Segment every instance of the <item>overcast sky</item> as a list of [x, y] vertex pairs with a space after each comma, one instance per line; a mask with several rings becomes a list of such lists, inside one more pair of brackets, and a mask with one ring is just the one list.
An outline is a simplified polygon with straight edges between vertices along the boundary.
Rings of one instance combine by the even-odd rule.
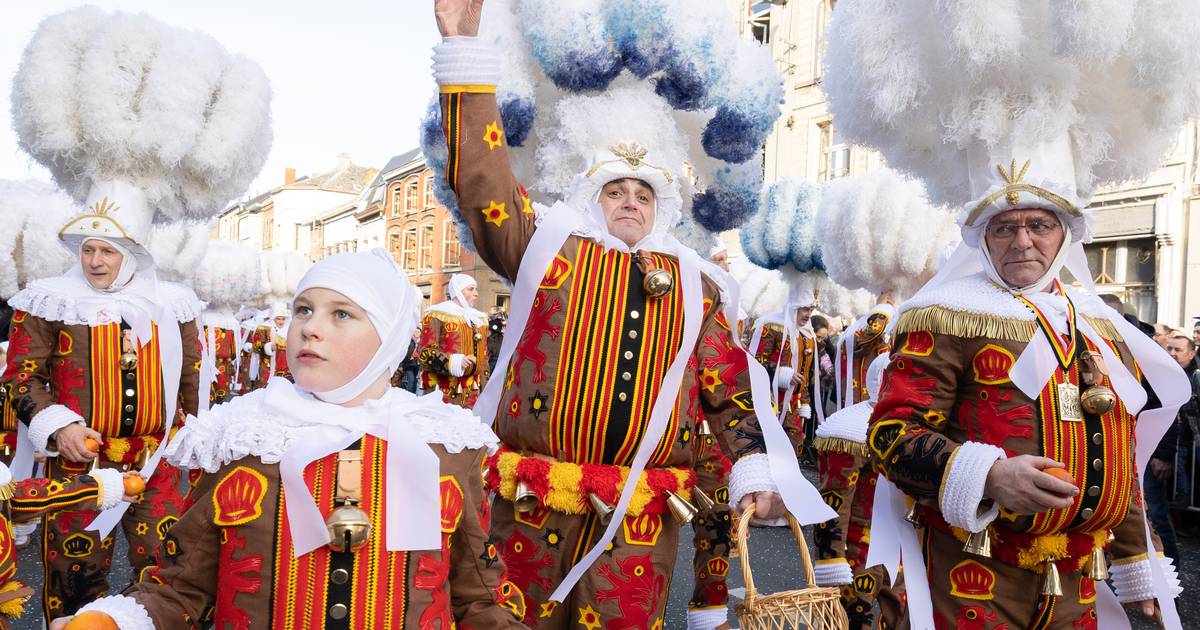
[[[331, 169], [339, 153], [348, 153], [356, 163], [381, 168], [389, 157], [417, 146], [417, 125], [433, 90], [429, 53], [437, 35], [429, 0], [206, 0], [202, 3], [153, 0], [93, 0], [90, 4], [113, 10], [147, 13], [171, 25], [188, 27], [213, 36], [230, 51], [242, 53], [260, 63], [272, 83], [274, 144], [261, 174], [249, 189], [251, 194], [281, 184], [285, 166], [294, 166], [301, 175]], [[43, 18], [82, 4], [60, 0], [0, 0], [0, 75], [4, 97], [0, 99], [0, 179], [49, 179], [48, 173], [19, 150], [12, 127], [9, 91], [24, 48]]]

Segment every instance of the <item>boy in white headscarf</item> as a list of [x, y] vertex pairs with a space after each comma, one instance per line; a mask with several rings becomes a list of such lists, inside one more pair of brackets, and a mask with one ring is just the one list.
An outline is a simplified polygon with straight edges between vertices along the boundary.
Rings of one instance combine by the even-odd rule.
[[449, 299], [427, 308], [422, 324], [417, 358], [423, 370], [423, 387], [424, 391], [440, 390], [445, 401], [469, 408], [473, 406], [487, 378], [489, 365], [487, 344], [488, 319], [486, 314], [473, 308], [479, 296], [475, 278], [464, 274], [453, 274], [448, 285]]
[[193, 418], [169, 448], [168, 458], [182, 467], [202, 468], [208, 472], [194, 491], [197, 500], [158, 550], [159, 563], [124, 595], [104, 598], [85, 608], [109, 615], [121, 629], [188, 628], [200, 623], [249, 629], [284, 628], [519, 628], [524, 603], [520, 592], [502, 579], [503, 566], [487, 538], [486, 504], [479, 472], [484, 456], [498, 444], [495, 434], [468, 411], [443, 403], [437, 394], [420, 397], [389, 386], [389, 378], [405, 354], [417, 322], [420, 296], [385, 251], [334, 255], [315, 264], [299, 283], [287, 345], [295, 383], [276, 377], [265, 387]]

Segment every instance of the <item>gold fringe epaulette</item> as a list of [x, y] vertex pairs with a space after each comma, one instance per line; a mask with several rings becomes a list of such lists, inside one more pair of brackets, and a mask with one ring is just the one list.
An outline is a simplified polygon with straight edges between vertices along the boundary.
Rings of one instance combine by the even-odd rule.
[[10, 481], [10, 482], [0, 485], [0, 501], [8, 501], [15, 495], [15, 482]]
[[784, 332], [784, 328], [782, 324], [778, 323], [771, 322], [764, 324], [764, 329], [767, 330], [782, 334]]
[[466, 320], [460, 317], [443, 312], [431, 310], [425, 313], [425, 317], [436, 319], [445, 323], [454, 323], [466, 325]]
[[848, 454], [863, 457], [870, 455], [866, 444], [844, 438], [832, 437], [815, 437], [813, 441], [813, 448], [819, 452], [835, 452]]
[[1123, 339], [1113, 323], [1109, 319], [1084, 315], [1083, 318], [1100, 336], [1109, 341], [1122, 341]]
[[896, 323], [895, 334], [917, 331], [923, 331], [966, 338], [982, 337], [1022, 342], [1029, 342], [1037, 329], [1036, 321], [1002, 317], [992, 314], [957, 311], [938, 305], [907, 310], [900, 315]]
[[22, 616], [26, 604], [34, 592], [19, 580], [11, 580], [0, 586], [0, 614], [11, 619], [15, 619]]

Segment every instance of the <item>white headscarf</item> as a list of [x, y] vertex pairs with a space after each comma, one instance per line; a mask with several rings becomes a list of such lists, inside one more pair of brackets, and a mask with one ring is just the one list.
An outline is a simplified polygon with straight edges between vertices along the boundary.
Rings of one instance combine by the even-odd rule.
[[1060, 222], [1064, 231], [1064, 239], [1058, 251], [1042, 276], [1032, 284], [1024, 287], [1012, 287], [1003, 279], [995, 268], [989, 251], [986, 238], [978, 238], [978, 249], [984, 271], [991, 280], [999, 285], [1007, 288], [1015, 294], [1028, 296], [1041, 293], [1059, 276], [1062, 268], [1065, 264], [1067, 254], [1073, 242], [1071, 224], [1061, 213], [1055, 212], [1055, 216]]
[[323, 392], [312, 392], [317, 398], [325, 402], [341, 404], [357, 397], [384, 374], [390, 375], [396, 370], [405, 355], [419, 321], [420, 295], [385, 249], [377, 248], [365, 254], [349, 253], [333, 255], [320, 261], [308, 271], [297, 286], [296, 296], [311, 288], [323, 288], [336, 291], [363, 308], [381, 340], [381, 345], [364, 370], [350, 381], [335, 389]]

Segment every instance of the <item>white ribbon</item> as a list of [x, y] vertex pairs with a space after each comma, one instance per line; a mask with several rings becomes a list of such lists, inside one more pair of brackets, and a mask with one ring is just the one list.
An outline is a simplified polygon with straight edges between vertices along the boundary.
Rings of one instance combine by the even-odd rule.
[[876, 484], [872, 516], [871, 533], [865, 565], [869, 567], [882, 564], [887, 570], [890, 581], [894, 584], [902, 564], [905, 572], [910, 578], [905, 582], [909, 621], [913, 630], [934, 630], [933, 609], [923, 554], [915, 528], [904, 519], [908, 511], [904, 494], [891, 482], [880, 474]]
[[15, 453], [10, 468], [14, 481], [20, 481], [32, 477], [35, 460], [35, 448], [29, 439], [27, 425], [23, 422], [18, 422]]
[[198, 407], [200, 411], [207, 411], [210, 407], [210, 400], [211, 388], [217, 377], [218, 373], [216, 362], [216, 349], [215, 327], [211, 326], [204, 326], [198, 331], [201, 347], [201, 359], [199, 379], [199, 392]]
[[284, 416], [318, 420], [322, 423], [315, 425], [284, 454], [280, 462], [280, 472], [295, 558], [330, 543], [325, 522], [303, 477], [304, 470], [310, 463], [347, 448], [368, 433], [387, 442], [385, 493], [386, 547], [388, 551], [410, 551], [439, 549], [441, 544], [439, 470], [439, 458], [406, 419], [412, 413], [440, 415], [444, 404], [438, 391], [421, 397], [393, 389], [377, 403], [348, 408], [323, 402], [302, 394], [289, 382], [281, 378], [273, 378], [266, 389], [262, 405]]

